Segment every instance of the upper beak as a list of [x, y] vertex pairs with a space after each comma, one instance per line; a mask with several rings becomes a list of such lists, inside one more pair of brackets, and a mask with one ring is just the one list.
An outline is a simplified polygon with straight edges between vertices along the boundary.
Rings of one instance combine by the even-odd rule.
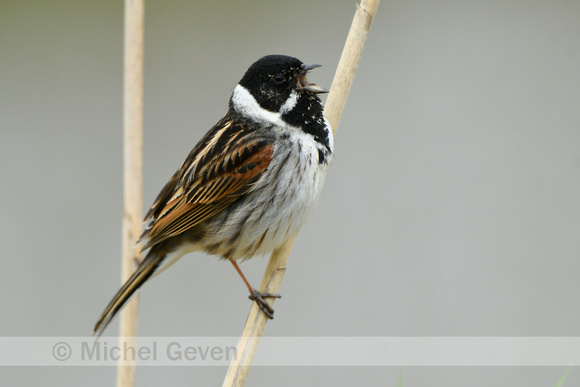
[[322, 66], [318, 64], [301, 64], [302, 71], [299, 76], [299, 82], [298, 86], [302, 89], [316, 94], [321, 93], [327, 93], [329, 91], [315, 84], [309, 83], [306, 79], [306, 75], [308, 71]]

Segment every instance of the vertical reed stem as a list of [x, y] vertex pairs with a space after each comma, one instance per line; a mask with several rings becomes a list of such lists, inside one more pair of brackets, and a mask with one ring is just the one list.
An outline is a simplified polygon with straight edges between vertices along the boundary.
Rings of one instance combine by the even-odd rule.
[[[136, 249], [135, 243], [141, 232], [142, 224], [142, 192], [143, 182], [142, 171], [143, 149], [143, 53], [144, 31], [144, 0], [125, 0], [124, 60], [124, 192], [123, 199], [124, 203], [122, 241], [122, 284], [126, 281], [135, 270], [137, 260], [141, 257]], [[136, 339], [138, 308], [138, 296], [135, 296], [126, 306], [120, 314], [120, 346], [127, 345], [131, 347], [136, 347]], [[120, 359], [118, 367], [117, 380], [117, 387], [133, 387], [135, 380], [135, 363], [129, 359]]]

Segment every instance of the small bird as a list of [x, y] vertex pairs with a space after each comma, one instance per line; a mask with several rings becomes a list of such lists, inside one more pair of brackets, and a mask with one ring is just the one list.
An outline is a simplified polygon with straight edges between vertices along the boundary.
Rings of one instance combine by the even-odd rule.
[[233, 90], [226, 115], [204, 135], [157, 197], [144, 219], [144, 231], [138, 242], [142, 251], [149, 250], [132, 275], [115, 295], [105, 309], [94, 328], [94, 333], [100, 336], [113, 318], [144, 283], [167, 268], [187, 253], [201, 251], [229, 260], [238, 272], [250, 292], [250, 297], [270, 319], [274, 311], [264, 298], [281, 297], [276, 294], [263, 294], [251, 286], [236, 262], [272, 251], [297, 234], [312, 212], [320, 195], [327, 169], [334, 153], [334, 140], [331, 128], [323, 113], [323, 106], [317, 94], [326, 93], [325, 89], [306, 80], [307, 71], [321, 66], [316, 64], [304, 64], [297, 58], [281, 55], [268, 55], [253, 63]]

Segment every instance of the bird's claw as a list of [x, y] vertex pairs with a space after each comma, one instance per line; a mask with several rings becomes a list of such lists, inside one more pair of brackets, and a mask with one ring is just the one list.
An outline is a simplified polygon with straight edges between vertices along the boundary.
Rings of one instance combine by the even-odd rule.
[[250, 294], [249, 298], [257, 303], [260, 308], [266, 315], [270, 319], [274, 319], [274, 310], [270, 304], [265, 301], [265, 298], [281, 298], [281, 295], [278, 294], [262, 293], [256, 290], [255, 290]]

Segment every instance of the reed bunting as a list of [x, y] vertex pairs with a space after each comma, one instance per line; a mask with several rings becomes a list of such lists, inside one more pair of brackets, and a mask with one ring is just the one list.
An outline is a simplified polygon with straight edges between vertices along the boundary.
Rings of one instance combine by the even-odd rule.
[[161, 191], [145, 217], [145, 229], [138, 242], [143, 250], [149, 250], [134, 272], [109, 303], [93, 329], [99, 336], [118, 312], [146, 281], [161, 272], [187, 253], [201, 251], [228, 259], [238, 272], [250, 291], [250, 299], [255, 301], [269, 318], [273, 318], [274, 309], [263, 299], [280, 295], [261, 293], [251, 286], [239, 268], [236, 260], [243, 260], [272, 251], [297, 234], [310, 215], [320, 195], [328, 165], [333, 156], [334, 140], [330, 126], [323, 114], [323, 106], [317, 94], [328, 91], [306, 80], [307, 71], [321, 66], [312, 64], [305, 64], [296, 58], [280, 55], [268, 55], [252, 64], [235, 88], [230, 99], [228, 112], [195, 146], [179, 169]]

